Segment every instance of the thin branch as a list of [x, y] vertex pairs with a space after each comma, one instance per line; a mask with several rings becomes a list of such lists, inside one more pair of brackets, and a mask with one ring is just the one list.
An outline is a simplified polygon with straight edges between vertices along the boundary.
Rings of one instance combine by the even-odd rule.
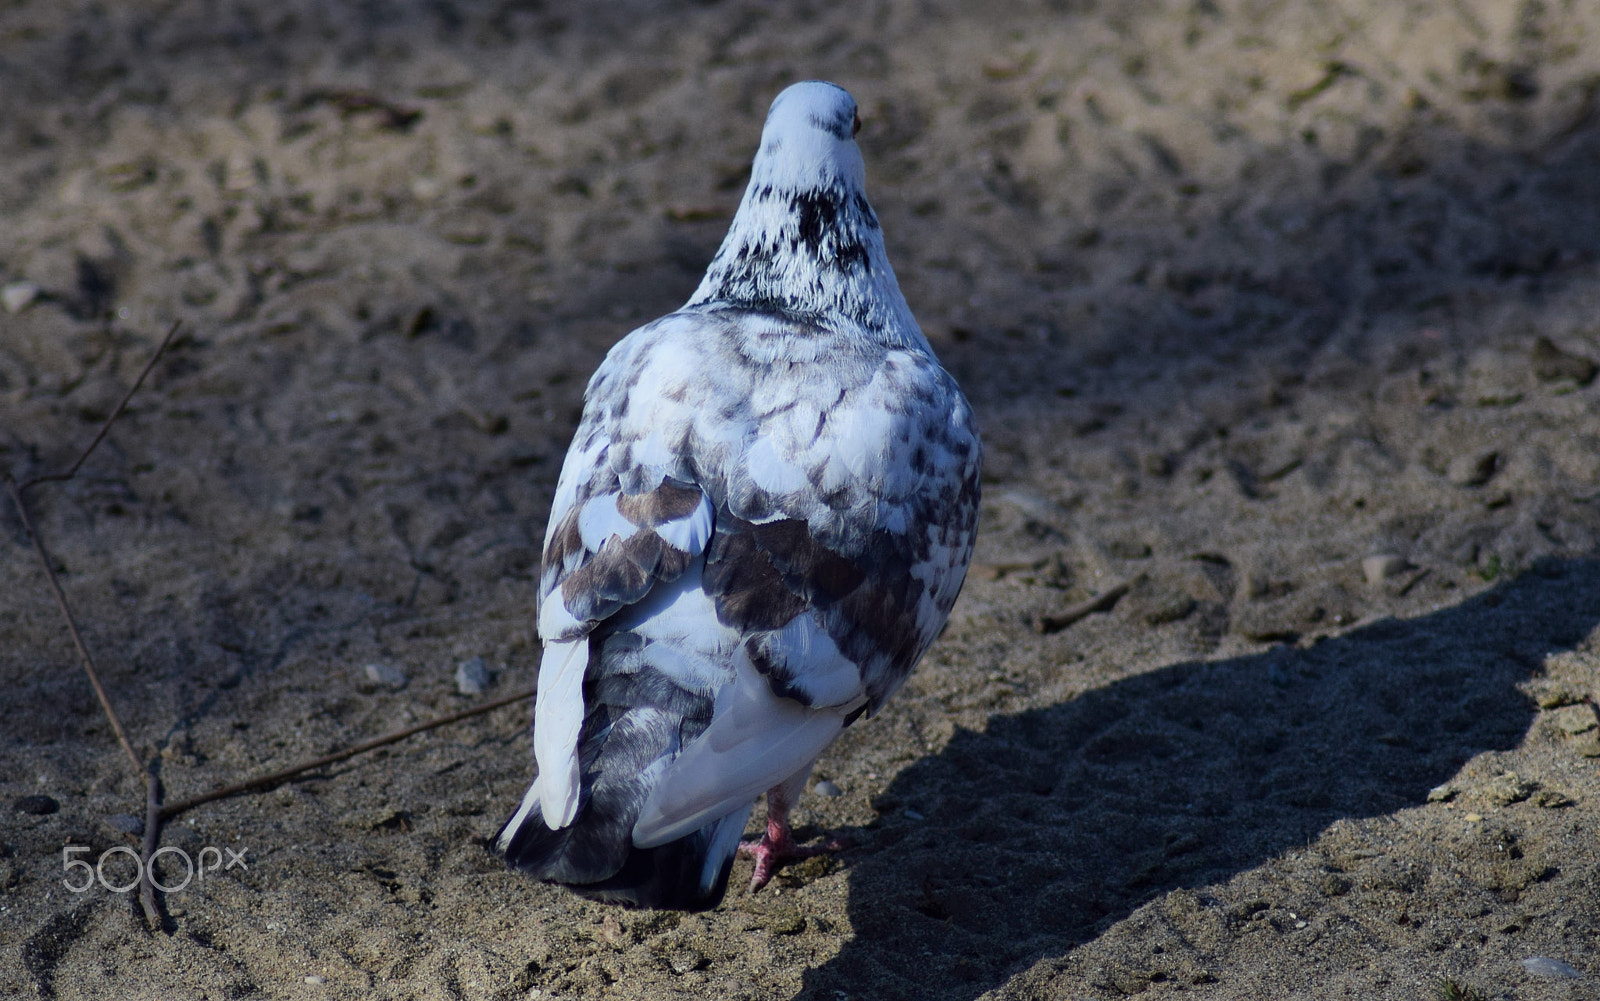
[[131, 386], [96, 434], [68, 469], [62, 472], [33, 477], [19, 484], [9, 471], [0, 471], [0, 475], [36, 552], [95, 694], [120, 746], [136, 772], [143, 774], [146, 780], [146, 821], [144, 830], [140, 902], [146, 919], [153, 930], [162, 926], [150, 864], [159, 841], [160, 821], [159, 807], [160, 789], [159, 780], [153, 768], [147, 770], [132, 747], [125, 730], [108, 696], [55, 571], [53, 562], [26, 504], [26, 493], [34, 487], [49, 482], [65, 482], [71, 480], [104, 439], [172, 341], [182, 323], [176, 320]]
[[489, 702], [414, 725], [294, 766], [219, 788], [207, 793], [160, 807], [160, 817], [164, 820], [202, 804], [247, 792], [272, 787], [304, 773], [404, 739], [410, 736], [446, 725], [533, 697], [535, 690], [531, 688]]
[[161, 826], [160, 800], [161, 794], [160, 781], [153, 761], [151, 768], [146, 772], [146, 807], [142, 846], [143, 872], [140, 894], [140, 901], [147, 922], [152, 931], [163, 928], [163, 919], [157, 900], [154, 883], [153, 863], [158, 846]]
[[119, 718], [101, 681], [93, 659], [87, 648], [55, 571], [53, 563], [26, 505], [26, 493], [35, 486], [48, 482], [62, 482], [72, 479], [101, 442], [160, 358], [178, 331], [182, 321], [175, 321], [165, 337], [135, 381], [93, 439], [66, 471], [31, 478], [19, 484], [7, 470], [0, 474], [48, 579], [54, 597], [63, 616], [95, 693], [120, 745], [137, 773], [144, 773], [145, 767], [133, 749]]
[[448, 724], [533, 697], [532, 688], [391, 733], [293, 767], [234, 784], [176, 803], [162, 805], [162, 787], [154, 760], [148, 768], [139, 760], [111, 703], [54, 569], [54, 564], [26, 505], [26, 493], [41, 483], [71, 481], [117, 421], [174, 338], [182, 324], [175, 322], [139, 375], [92, 440], [65, 471], [33, 477], [19, 483], [8, 470], [0, 470], [0, 479], [16, 508], [23, 526], [30, 538], [93, 689], [126, 757], [146, 781], [146, 807], [142, 846], [144, 875], [139, 900], [150, 929], [159, 931], [164, 925], [154, 884], [152, 862], [159, 845], [162, 822], [195, 806], [241, 793], [271, 787], [310, 771]]
[[31, 518], [22, 492], [28, 484], [18, 485], [8, 472], [4, 472], [4, 482], [42, 565], [59, 609], [65, 620], [85, 671], [103, 710], [111, 725], [117, 740], [136, 772], [142, 773], [145, 767], [133, 749], [117, 714], [101, 681], [92, 656], [87, 649], [63, 590], [55, 573], [51, 559]]
[[48, 482], [62, 482], [72, 479], [83, 464], [95, 450], [121, 415], [129, 402], [158, 362], [176, 335], [181, 325], [181, 320], [174, 322], [166, 335], [132, 385], [113, 411], [106, 419], [95, 437], [66, 471], [34, 477], [22, 483], [18, 490], [22, 494], [37, 485]]
[[1035, 630], [1040, 633], [1049, 634], [1061, 631], [1092, 614], [1110, 610], [1132, 587], [1141, 577], [1136, 577], [1111, 588], [1101, 594], [1054, 615], [1047, 614], [1039, 616], [1035, 622]]

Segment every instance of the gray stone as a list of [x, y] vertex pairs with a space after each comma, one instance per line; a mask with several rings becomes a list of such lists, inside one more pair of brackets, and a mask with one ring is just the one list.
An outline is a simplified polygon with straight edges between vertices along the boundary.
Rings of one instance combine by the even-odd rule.
[[817, 781], [813, 787], [813, 791], [818, 795], [828, 798], [834, 798], [842, 795], [842, 789], [837, 785], [831, 781], [826, 779], [822, 779]]
[[1537, 976], [1561, 979], [1584, 979], [1584, 973], [1575, 967], [1563, 961], [1545, 957], [1530, 957], [1522, 960], [1522, 965], [1528, 973]]
[[371, 684], [397, 690], [404, 688], [408, 680], [406, 674], [398, 668], [392, 665], [380, 663], [368, 663], [364, 669], [365, 679]]
[[1500, 464], [1500, 454], [1494, 450], [1475, 454], [1459, 456], [1450, 462], [1447, 471], [1447, 479], [1453, 484], [1460, 487], [1477, 487], [1487, 483], [1494, 475]]
[[34, 302], [38, 296], [40, 291], [39, 287], [31, 282], [19, 282], [8, 283], [0, 293], [0, 299], [9, 313], [16, 314], [21, 312]]
[[491, 675], [482, 657], [474, 657], [458, 664], [454, 677], [458, 693], [463, 695], [472, 696], [482, 694], [491, 684]]
[[1369, 584], [1378, 585], [1399, 575], [1413, 566], [1405, 558], [1397, 554], [1387, 553], [1371, 555], [1363, 559], [1361, 564], [1364, 576]]
[[142, 835], [144, 830], [144, 823], [142, 819], [132, 815], [118, 813], [106, 818], [108, 825], [120, 832], [137, 836]]

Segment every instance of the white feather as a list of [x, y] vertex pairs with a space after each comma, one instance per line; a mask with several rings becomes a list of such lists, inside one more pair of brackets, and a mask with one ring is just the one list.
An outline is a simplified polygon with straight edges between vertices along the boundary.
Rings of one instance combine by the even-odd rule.
[[633, 829], [633, 843], [640, 848], [656, 847], [686, 835], [748, 803], [814, 759], [842, 730], [849, 707], [808, 709], [793, 700], [776, 697], [765, 679], [741, 657], [732, 682], [719, 694], [712, 724], [669, 765], [645, 802]]
[[575, 503], [579, 485], [589, 480], [597, 463], [609, 445], [609, 440], [604, 434], [598, 434], [581, 449], [576, 442], [565, 458], [553, 500], [549, 524], [558, 525]]
[[692, 556], [697, 556], [703, 551], [711, 535], [714, 522], [714, 513], [709, 500], [703, 494], [695, 509], [686, 516], [663, 523], [654, 530], [668, 544]]
[[836, 428], [836, 436], [833, 442], [838, 460], [851, 478], [873, 482], [880, 481], [888, 471], [886, 459], [887, 445], [893, 431], [891, 415], [887, 411], [865, 406], [857, 406], [842, 414], [835, 414], [832, 419]]
[[574, 616], [566, 607], [561, 589], [557, 587], [543, 601], [540, 606], [537, 626], [539, 637], [547, 644], [556, 641], [566, 641], [578, 636], [587, 634], [588, 626]]
[[512, 840], [524, 821], [534, 810], [538, 809], [539, 799], [536, 791], [537, 779], [525, 793], [516, 812], [503, 828], [496, 843], [498, 849], [503, 853], [509, 849]]
[[774, 437], [762, 437], [752, 443], [745, 457], [746, 465], [751, 482], [765, 492], [779, 495], [809, 490], [811, 486], [804, 470], [786, 460], [779, 452]]
[[[539, 679], [534, 742], [540, 771], [507, 831], [538, 814], [555, 829], [574, 823], [581, 791], [578, 749], [592, 622], [571, 613], [560, 586], [611, 539], [632, 537], [641, 527], [619, 512], [615, 490], [647, 490], [667, 479], [695, 482], [704, 495], [691, 513], [655, 527], [663, 541], [692, 557], [685, 572], [622, 609], [609, 602], [592, 605], [613, 612], [603, 634], [632, 633], [597, 673], [654, 670], [713, 701], [711, 724], [697, 737], [637, 772], [645, 796], [631, 833], [634, 845], [649, 849], [701, 831], [711, 841], [699, 877], [703, 890], [715, 887], [758, 794], [796, 795], [817, 756], [842, 730], [846, 716], [866, 704], [864, 671], [878, 697], [911, 667], [875, 650], [857, 666], [811, 609], [764, 637], [765, 651], [782, 662], [800, 701], [777, 696], [745, 652], [746, 635], [724, 623], [701, 579], [718, 509], [759, 524], [787, 518], [806, 523], [817, 542], [853, 559], [871, 532], [919, 533], [922, 519], [959, 526], [932, 540], [935, 565], [914, 570], [927, 589], [915, 614], [919, 642], [932, 640], [970, 552], [971, 504], [950, 502], [960, 478], [976, 483], [978, 451], [965, 401], [940, 369], [906, 305], [886, 256], [877, 220], [861, 198], [863, 163], [849, 132], [857, 108], [847, 92], [812, 81], [790, 87], [774, 102], [742, 204], [705, 278], [683, 311], [640, 328], [613, 348], [589, 385], [583, 419], [559, 480], [550, 518], [552, 537], [565, 544], [580, 494], [588, 497], [575, 521], [583, 546], [544, 571], [538, 628], [546, 646]], [[797, 240], [802, 195], [839, 192], [839, 217], [817, 246]], [[640, 707], [630, 719], [658, 735], [661, 710]], [[786, 313], [765, 313], [749, 303], [791, 301]], [[847, 644], [854, 650], [872, 645], [857, 634]], [[586, 597], [573, 595], [573, 608], [591, 608]], [[862, 565], [870, 577], [886, 568]]]
[[720, 623], [714, 602], [702, 589], [703, 564], [696, 560], [682, 576], [669, 584], [659, 585], [640, 602], [621, 611], [613, 622], [617, 631], [629, 631], [652, 644], [651, 666], [669, 675], [675, 683], [692, 692], [709, 695], [728, 685], [735, 677], [728, 660], [741, 641], [740, 633]]
[[630, 458], [634, 465], [664, 476], [673, 470], [680, 457], [676, 449], [658, 427], [633, 443]]
[[805, 694], [807, 702], [813, 707], [839, 706], [857, 699], [863, 695], [861, 674], [858, 665], [846, 657], [810, 611], [795, 617], [772, 637], [771, 648], [793, 675], [791, 684]]
[[534, 747], [539, 773], [527, 797], [537, 797], [545, 824], [553, 830], [568, 826], [576, 815], [580, 789], [578, 737], [584, 715], [582, 684], [588, 660], [589, 642], [586, 636], [571, 641], [546, 643], [537, 684], [535, 711]]
[[638, 531], [638, 526], [620, 514], [617, 507], [617, 495], [608, 493], [589, 498], [584, 504], [578, 515], [578, 524], [580, 536], [585, 547], [592, 552], [597, 552], [614, 535], [626, 540]]
[[715, 455], [721, 452], [739, 449], [752, 433], [753, 424], [745, 420], [729, 420], [719, 413], [701, 410], [693, 413], [687, 417], [692, 427], [690, 450], [693, 455]]

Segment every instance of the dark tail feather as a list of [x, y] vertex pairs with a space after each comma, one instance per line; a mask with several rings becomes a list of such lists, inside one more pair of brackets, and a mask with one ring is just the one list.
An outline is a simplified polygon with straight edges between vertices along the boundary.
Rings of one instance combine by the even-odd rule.
[[570, 826], [554, 832], [544, 822], [536, 804], [519, 823], [516, 815], [509, 819], [495, 835], [494, 843], [511, 867], [537, 875], [550, 865], [551, 861], [563, 854], [574, 833], [574, 827]]
[[[519, 812], [521, 819], [513, 830], [514, 816], [497, 835], [494, 841], [511, 866], [546, 881], [560, 883], [588, 898], [645, 908], [697, 911], [714, 909], [724, 897], [739, 839], [748, 817], [748, 809], [734, 813], [674, 842], [644, 850], [631, 846], [631, 831], [620, 831], [624, 850], [617, 852], [617, 833], [609, 824], [591, 824], [582, 805], [574, 824], [552, 832], [536, 807]], [[616, 858], [621, 855], [620, 865], [602, 865], [602, 857]], [[612, 870], [609, 875], [598, 875], [596, 865]], [[597, 836], [610, 844], [594, 844]]]
[[632, 844], [632, 829], [660, 771], [651, 767], [703, 732], [714, 713], [711, 697], [681, 688], [669, 673], [653, 666], [650, 643], [626, 631], [599, 640], [601, 671], [585, 684], [584, 700], [588, 709], [579, 738], [581, 786], [576, 816], [569, 826], [552, 832], [531, 789], [495, 841], [512, 867], [595, 899], [657, 909], [704, 910], [715, 907], [723, 898], [739, 838], [749, 814], [749, 806], [668, 844], [641, 850]]

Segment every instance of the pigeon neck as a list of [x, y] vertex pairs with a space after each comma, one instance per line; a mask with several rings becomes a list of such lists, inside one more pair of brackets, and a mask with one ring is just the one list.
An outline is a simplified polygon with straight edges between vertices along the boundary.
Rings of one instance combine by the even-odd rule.
[[826, 319], [843, 318], [877, 334], [926, 344], [912, 317], [887, 259], [877, 217], [859, 188], [836, 179], [822, 186], [798, 188], [764, 179], [754, 176], [728, 233], [688, 306], [730, 305]]

